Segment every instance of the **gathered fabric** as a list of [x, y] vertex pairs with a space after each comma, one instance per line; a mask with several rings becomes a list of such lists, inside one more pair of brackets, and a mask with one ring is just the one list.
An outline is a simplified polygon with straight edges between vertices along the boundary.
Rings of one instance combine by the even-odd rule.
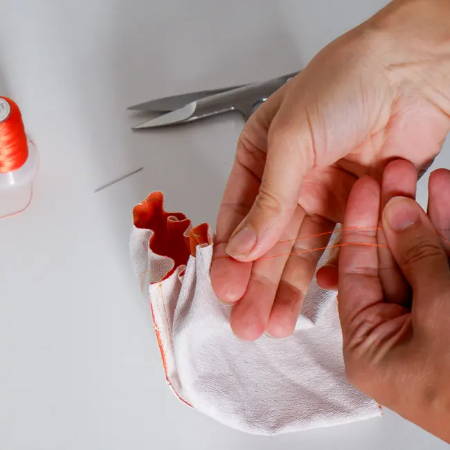
[[229, 324], [231, 307], [220, 302], [214, 294], [209, 275], [212, 256], [212, 246], [207, 223], [193, 228], [189, 219], [183, 213], [169, 213], [164, 211], [162, 194], [157, 191], [133, 209], [134, 224], [130, 241], [131, 257], [144, 294], [149, 301], [166, 380], [179, 400], [227, 426], [249, 433], [268, 435], [342, 424], [380, 416], [381, 410], [375, 402], [355, 389], [346, 381], [342, 352], [342, 341], [335, 293], [320, 289], [313, 281], [305, 298], [303, 309], [293, 335], [282, 340], [264, 336], [254, 342], [242, 341], [234, 335]]

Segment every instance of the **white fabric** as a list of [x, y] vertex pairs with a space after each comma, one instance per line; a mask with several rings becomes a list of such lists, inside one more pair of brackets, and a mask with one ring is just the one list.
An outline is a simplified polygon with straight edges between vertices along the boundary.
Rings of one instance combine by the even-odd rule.
[[379, 416], [382, 412], [375, 402], [354, 389], [345, 381], [341, 337], [335, 295], [322, 290], [313, 284], [306, 298], [303, 313], [293, 336], [280, 340], [265, 336], [254, 342], [241, 341], [233, 335], [229, 323], [230, 307], [218, 301], [212, 289], [209, 274], [213, 246], [197, 246], [197, 257], [190, 256], [187, 266], [178, 267], [169, 278], [159, 282], [173, 265], [171, 260], [152, 253], [149, 249], [151, 231], [134, 228], [131, 238], [131, 254], [141, 283], [150, 299], [155, 327], [159, 340], [168, 383], [180, 399], [205, 414], [228, 426], [247, 432], [267, 435], [341, 424]]

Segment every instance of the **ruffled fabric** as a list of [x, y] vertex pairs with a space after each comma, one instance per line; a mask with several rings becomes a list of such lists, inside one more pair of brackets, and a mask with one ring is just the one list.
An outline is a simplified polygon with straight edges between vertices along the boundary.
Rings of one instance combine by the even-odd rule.
[[[208, 224], [203, 223], [191, 229], [191, 221], [182, 212], [166, 212], [163, 206], [164, 198], [162, 192], [153, 192], [144, 201], [134, 207], [133, 212], [133, 222], [135, 227], [141, 229], [151, 231], [152, 235], [149, 241], [149, 250], [156, 255], [173, 260], [173, 268], [167, 272], [162, 279], [168, 278], [178, 267], [186, 265], [190, 255], [195, 256], [197, 246], [209, 245]], [[161, 281], [162, 280], [156, 280], [152, 282]]]
[[335, 294], [321, 289], [313, 282], [305, 298], [302, 313], [297, 322], [296, 332], [290, 337], [280, 340], [264, 336], [254, 342], [241, 341], [233, 334], [229, 324], [231, 307], [218, 301], [212, 288], [209, 273], [213, 250], [206, 223], [191, 229], [191, 222], [184, 214], [177, 212], [166, 212], [163, 207], [163, 195], [157, 191], [135, 207], [133, 213], [134, 224], [130, 241], [131, 257], [144, 294], [149, 301], [167, 383], [181, 402], [226, 425], [245, 432], [268, 435], [342, 424], [379, 416], [380, 410], [375, 402], [356, 390], [346, 382], [342, 350], [342, 343]]

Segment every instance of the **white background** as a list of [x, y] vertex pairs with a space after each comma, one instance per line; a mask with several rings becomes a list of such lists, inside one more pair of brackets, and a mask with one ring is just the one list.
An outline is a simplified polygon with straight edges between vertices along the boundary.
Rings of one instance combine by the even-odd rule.
[[[448, 446], [390, 412], [383, 418], [349, 425], [269, 438], [250, 436], [224, 427], [180, 404], [166, 386], [146, 304], [141, 297], [127, 257], [131, 207], [152, 190], [165, 190], [170, 210], [185, 210], [196, 222], [207, 220], [213, 223], [242, 122], [239, 116], [231, 115], [177, 128], [135, 133], [129, 127], [138, 120], [125, 111], [128, 105], [160, 96], [274, 77], [300, 68], [330, 40], [365, 19], [386, 2], [381, 0], [290, 0], [276, 2], [268, 0], [201, 0], [193, 1], [136, 0], [44, 1], [0, 0], [0, 92], [13, 97], [21, 105], [26, 124], [41, 153], [41, 166], [32, 206], [23, 214], [0, 223], [0, 450], [19, 450], [228, 449], [444, 449]], [[142, 166], [144, 171], [95, 195], [94, 188]], [[434, 166], [449, 166], [450, 156], [448, 145]], [[425, 199], [426, 191], [421, 183], [420, 199]]]

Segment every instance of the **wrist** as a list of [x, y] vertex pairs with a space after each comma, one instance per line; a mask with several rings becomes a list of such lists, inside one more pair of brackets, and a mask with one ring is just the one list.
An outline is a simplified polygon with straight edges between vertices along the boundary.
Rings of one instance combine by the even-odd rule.
[[450, 0], [395, 0], [386, 7], [362, 25], [373, 42], [371, 49], [385, 70], [386, 75], [394, 86], [402, 91], [409, 89], [421, 91], [424, 97], [434, 104], [450, 117]]
[[401, 43], [405, 50], [412, 52], [425, 52], [435, 54], [450, 54], [450, 0], [394, 0], [387, 6], [369, 20], [369, 24], [383, 33], [394, 42]]

